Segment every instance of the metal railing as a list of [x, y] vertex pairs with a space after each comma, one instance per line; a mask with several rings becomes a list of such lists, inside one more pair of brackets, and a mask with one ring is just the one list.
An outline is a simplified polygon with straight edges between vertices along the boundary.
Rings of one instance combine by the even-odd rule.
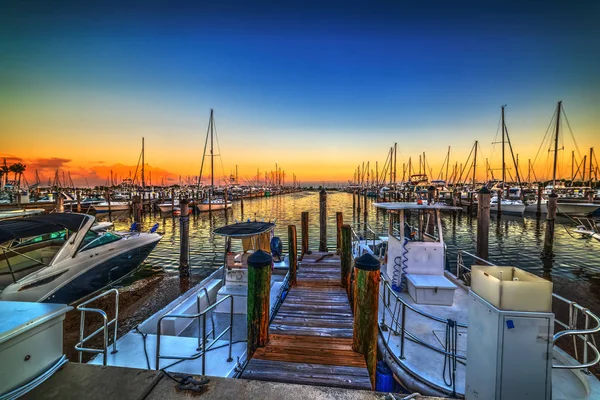
[[[406, 321], [407, 309], [428, 319], [442, 324], [443, 328], [447, 332], [451, 321], [441, 318], [418, 309], [409, 304], [393, 290], [391, 282], [383, 275], [381, 276], [383, 291], [379, 293], [384, 305], [384, 309], [380, 326], [380, 331], [388, 331], [387, 339], [383, 333], [381, 337], [390, 355], [400, 364], [405, 358], [405, 343], [407, 339], [422, 346], [448, 357], [451, 365], [453, 360], [455, 366], [457, 360], [461, 360], [466, 361], [466, 357], [458, 354], [456, 347], [448, 349], [439, 347], [426, 342], [406, 329]], [[389, 343], [391, 332], [400, 336], [400, 357], [398, 358], [389, 347]], [[456, 374], [456, 367], [451, 372], [453, 377], [451, 380], [452, 392], [456, 393], [456, 384], [454, 378]], [[453, 320], [452, 324], [457, 327], [466, 328], [467, 324]], [[388, 326], [386, 322], [386, 315], [389, 311], [391, 322]], [[393, 308], [391, 299], [392, 295], [395, 300]]]
[[[97, 354], [103, 353], [103, 366], [107, 365], [109, 333], [109, 327], [114, 324], [113, 349], [111, 354], [115, 354], [117, 351], [117, 327], [118, 315], [119, 293], [117, 289], [110, 289], [78, 305], [76, 309], [81, 312], [80, 327], [80, 340], [75, 346], [75, 350], [79, 351], [79, 362], [82, 363], [83, 352], [87, 352]], [[93, 302], [110, 294], [110, 293], [114, 293], [115, 297], [115, 315], [113, 319], [109, 321], [106, 312], [97, 308], [84, 307]], [[85, 330], [85, 316], [86, 312], [98, 313], [102, 318], [103, 321], [102, 326], [84, 338]], [[83, 347], [85, 343], [101, 332], [103, 332], [103, 344], [101, 349], [89, 348]]]
[[[183, 360], [194, 360], [202, 356], [201, 369], [201, 374], [205, 376], [206, 362], [206, 354], [212, 347], [225, 333], [229, 332], [229, 350], [227, 362], [233, 361], [232, 355], [233, 333], [234, 303], [234, 299], [232, 295], [228, 295], [208, 307], [203, 311], [196, 314], [167, 314], [161, 317], [157, 322], [156, 363], [156, 370], [160, 369], [160, 359]], [[201, 320], [202, 340], [200, 340], [200, 332], [198, 332], [198, 353], [191, 356], [186, 356], [174, 355], [172, 356], [160, 354], [162, 327], [162, 319], [169, 318], [175, 319], [179, 318], [190, 319], [196, 319]], [[230, 321], [229, 326], [222, 331], [219, 335], [215, 337], [211, 343], [207, 346], [206, 318], [206, 314], [217, 307], [226, 300], [230, 300]], [[198, 295], [197, 301], [199, 304], [201, 295]]]
[[[561, 303], [569, 306], [569, 319], [568, 323], [561, 321], [555, 316], [555, 323], [565, 329], [554, 334], [552, 342], [554, 346], [560, 338], [567, 337], [572, 337], [574, 353], [574, 358], [577, 363], [572, 365], [562, 364], [553, 365], [553, 368], [560, 369], [584, 369], [587, 373], [587, 368], [594, 366], [600, 362], [600, 352], [596, 344], [594, 334], [600, 332], [600, 319], [588, 309], [575, 302], [553, 293], [553, 299], [557, 300]], [[496, 265], [475, 255], [459, 249], [457, 259], [457, 272], [455, 276], [460, 280], [464, 281], [464, 270], [469, 272], [472, 270], [464, 264], [464, 254], [483, 265], [494, 266]], [[581, 340], [583, 344], [583, 349], [582, 362], [579, 361], [579, 357], [577, 343], [577, 339]], [[583, 329], [577, 329], [579, 313], [585, 317]], [[589, 361], [588, 349], [591, 349], [595, 356], [594, 361]], [[590, 328], [590, 321], [595, 323], [594, 327]]]

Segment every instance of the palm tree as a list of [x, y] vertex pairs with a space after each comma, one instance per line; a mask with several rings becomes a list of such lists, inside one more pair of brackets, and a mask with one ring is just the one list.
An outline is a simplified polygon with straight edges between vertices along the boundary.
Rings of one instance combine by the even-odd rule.
[[5, 187], [6, 181], [8, 178], [9, 168], [6, 164], [6, 159], [4, 159], [4, 163], [0, 168], [0, 172], [1, 170], [2, 174], [0, 174], [0, 178], [2, 178], [0, 181], [0, 189], [2, 189]]
[[16, 182], [17, 188], [20, 188], [20, 184], [21, 180], [23, 174], [26, 169], [26, 165], [25, 165], [21, 163], [15, 163], [9, 167], [10, 172], [14, 172], [14, 179]]

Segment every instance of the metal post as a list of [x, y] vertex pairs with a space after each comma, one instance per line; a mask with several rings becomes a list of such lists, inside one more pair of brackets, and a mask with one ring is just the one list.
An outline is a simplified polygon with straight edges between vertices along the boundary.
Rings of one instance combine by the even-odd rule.
[[[233, 333], [234, 308], [234, 298], [232, 295], [230, 298], [230, 316], [229, 337], [229, 352], [227, 362], [229, 362], [233, 361], [232, 355]], [[213, 333], [214, 331], [214, 326], [213, 328]]]
[[405, 359], [404, 355], [405, 343], [405, 325], [406, 307], [405, 303], [402, 302], [402, 311], [401, 326], [402, 324], [401, 331], [401, 348], [400, 359]]

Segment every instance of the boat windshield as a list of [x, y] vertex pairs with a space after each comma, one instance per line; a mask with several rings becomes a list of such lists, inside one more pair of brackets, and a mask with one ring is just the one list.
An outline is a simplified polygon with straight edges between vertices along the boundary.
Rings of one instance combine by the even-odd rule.
[[86, 234], [82, 242], [81, 251], [87, 250], [101, 246], [120, 240], [121, 236], [108, 231], [97, 232], [90, 230]]
[[74, 233], [66, 229], [64, 230], [50, 233], [29, 238], [24, 238], [19, 241], [15, 240], [11, 248], [16, 248], [23, 247], [27, 246], [31, 244], [58, 239], [59, 240], [66, 240]]

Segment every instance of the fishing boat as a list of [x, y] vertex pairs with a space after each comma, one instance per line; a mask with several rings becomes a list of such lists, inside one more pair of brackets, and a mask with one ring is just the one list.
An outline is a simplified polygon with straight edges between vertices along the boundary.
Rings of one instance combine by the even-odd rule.
[[212, 108], [210, 111], [209, 123], [202, 160], [198, 182], [198, 190], [202, 178], [202, 174], [205, 160], [207, 143], [208, 143], [210, 137], [210, 168], [211, 184], [207, 194], [207, 198], [196, 205], [198, 212], [224, 210], [232, 207], [232, 203], [224, 196], [221, 198], [215, 196], [214, 173], [214, 112]]
[[95, 211], [97, 213], [114, 212], [118, 212], [129, 211], [131, 206], [129, 201], [114, 201], [108, 202], [104, 201], [99, 203], [90, 205]]
[[[592, 336], [600, 330], [600, 319], [583, 306], [552, 293], [552, 283], [514, 267], [496, 267], [490, 262], [463, 251], [458, 252], [456, 274], [446, 270], [446, 248], [440, 214], [457, 208], [441, 205], [419, 205], [403, 203], [375, 203], [375, 207], [386, 210], [390, 219], [398, 222], [389, 225], [387, 235], [376, 235], [382, 242], [366, 239], [356, 241], [353, 248], [355, 257], [368, 252], [382, 260], [379, 310], [378, 347], [385, 361], [406, 388], [424, 395], [479, 398], [499, 398], [495, 393], [511, 394], [507, 398], [523, 398], [523, 393], [529, 393], [531, 398], [560, 399], [595, 399], [600, 393], [600, 383], [594, 375], [585, 372], [600, 361], [600, 355]], [[552, 307], [560, 309], [572, 318], [578, 315], [580, 323], [560, 321], [552, 312]], [[563, 346], [572, 340], [584, 345], [584, 352], [573, 355]], [[511, 281], [506, 285], [504, 298], [497, 284]], [[498, 293], [499, 305], [489, 299]], [[418, 222], [416, 226], [409, 225], [409, 220]], [[504, 305], [507, 300], [518, 306]], [[537, 392], [527, 392], [533, 386]], [[520, 282], [530, 284], [519, 287]], [[487, 286], [481, 286], [482, 278]]]
[[95, 225], [95, 216], [75, 213], [56, 213], [3, 221], [0, 221], [0, 246], [2, 250], [0, 257], [0, 300], [60, 303], [68, 304], [103, 288], [107, 285], [126, 276], [141, 264], [162, 238], [156, 231], [158, 224], [149, 232], [138, 232], [134, 229], [126, 232], [114, 232], [109, 230], [110, 224]]
[[577, 218], [579, 225], [572, 232], [579, 234], [585, 238], [593, 238], [600, 241], [600, 232], [598, 223], [590, 219], [584, 218], [585, 219]]
[[158, 204], [159, 210], [160, 208], [161, 213], [169, 213], [175, 210], [175, 208], [179, 208], [179, 201], [180, 200], [176, 199], [175, 200], [167, 201], [163, 203]]
[[221, 377], [237, 377], [246, 361], [248, 282], [248, 260], [253, 254], [262, 255], [269, 252], [275, 257], [271, 272], [269, 313], [272, 317], [285, 297], [288, 286], [289, 259], [281, 256], [280, 240], [273, 240], [274, 223], [256, 221], [235, 223], [215, 229], [213, 233], [224, 238], [226, 251], [223, 265], [199, 284], [143, 322], [136, 328], [115, 341], [112, 350], [104, 346], [89, 363], [94, 364], [167, 371]]

